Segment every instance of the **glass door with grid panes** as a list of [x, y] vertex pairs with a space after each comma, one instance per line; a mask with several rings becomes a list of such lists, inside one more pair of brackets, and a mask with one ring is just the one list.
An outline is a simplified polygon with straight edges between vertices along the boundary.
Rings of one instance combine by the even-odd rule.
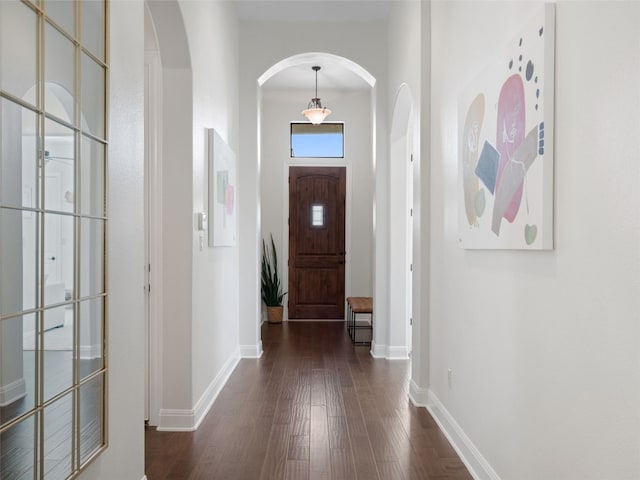
[[106, 249], [107, 228], [106, 187], [107, 140], [106, 126], [107, 50], [107, 0], [0, 0], [0, 479], [71, 479], [106, 447], [107, 381], [106, 341], [107, 321]]

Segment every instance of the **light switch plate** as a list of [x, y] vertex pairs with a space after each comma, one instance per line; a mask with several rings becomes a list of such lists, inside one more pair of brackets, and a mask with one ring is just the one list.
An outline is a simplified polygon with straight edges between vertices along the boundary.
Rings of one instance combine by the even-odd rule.
[[201, 213], [198, 213], [198, 230], [202, 231], [206, 231], [208, 227], [208, 221], [207, 214], [203, 212], [199, 212]]

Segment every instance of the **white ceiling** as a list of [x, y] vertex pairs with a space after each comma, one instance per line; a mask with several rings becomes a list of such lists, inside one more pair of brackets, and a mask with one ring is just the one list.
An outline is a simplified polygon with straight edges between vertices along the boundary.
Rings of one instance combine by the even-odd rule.
[[310, 58], [303, 63], [289, 67], [277, 73], [264, 83], [263, 88], [267, 90], [300, 90], [308, 93], [310, 99], [315, 92], [315, 73], [311, 67], [315, 65], [322, 66], [318, 74], [318, 94], [322, 99], [322, 92], [326, 90], [344, 90], [348, 91], [369, 89], [370, 85], [360, 76], [336, 60], [328, 57], [324, 56], [316, 58]]
[[388, 17], [392, 0], [235, 0], [237, 13], [240, 20], [257, 21], [281, 21], [288, 22], [311, 21], [329, 22], [356, 21], [368, 21], [383, 20]]
[[[235, 0], [235, 5], [240, 21], [319, 22], [355, 22], [382, 21], [389, 16], [392, 0]], [[348, 91], [369, 89], [370, 85], [358, 74], [347, 68], [337, 60], [319, 55], [315, 57], [310, 54], [300, 63], [291, 66], [277, 73], [264, 83], [263, 88], [267, 90], [299, 90], [307, 92], [310, 99], [313, 95], [315, 88], [315, 74], [311, 67], [317, 64], [323, 68], [318, 72], [318, 95], [322, 98], [323, 90], [344, 90]]]

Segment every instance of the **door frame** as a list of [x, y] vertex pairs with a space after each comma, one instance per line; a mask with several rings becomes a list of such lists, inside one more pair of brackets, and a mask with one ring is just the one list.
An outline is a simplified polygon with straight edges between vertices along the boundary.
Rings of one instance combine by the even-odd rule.
[[[289, 171], [290, 167], [342, 167], [346, 169], [346, 175], [345, 222], [345, 249], [346, 253], [345, 276], [345, 299], [351, 295], [351, 276], [352, 272], [350, 259], [351, 247], [351, 238], [352, 200], [351, 196], [352, 168], [351, 162], [347, 161], [340, 161], [337, 159], [329, 159], [325, 162], [317, 159], [301, 159], [289, 158], [283, 165], [283, 184], [288, 188], [283, 188], [282, 235], [282, 258], [288, 261], [282, 264], [282, 284], [288, 286], [289, 282], [289, 273], [288, 269], [289, 253], [289, 224], [288, 220], [289, 216]], [[288, 301], [284, 301], [284, 309], [283, 320], [288, 322]], [[291, 321], [301, 322], [310, 321], [303, 319], [295, 319]], [[336, 319], [327, 319], [328, 323]]]
[[145, 140], [145, 203], [144, 207], [145, 237], [145, 356], [145, 416], [150, 425], [159, 426], [163, 374], [162, 370], [163, 346], [162, 326], [163, 312], [162, 254], [163, 250], [162, 235], [162, 144], [161, 140], [162, 122], [162, 69], [159, 51], [145, 51], [144, 66], [149, 79], [145, 87], [148, 91], [148, 102], [145, 113], [145, 133], [149, 136]]
[[389, 139], [389, 175], [390, 179], [389, 190], [389, 226], [390, 230], [388, 255], [390, 280], [387, 289], [389, 301], [389, 314], [386, 352], [382, 348], [378, 356], [401, 359], [409, 358], [413, 349], [417, 313], [414, 307], [415, 301], [413, 287], [417, 283], [415, 248], [413, 235], [416, 216], [420, 212], [413, 198], [415, 185], [413, 181], [417, 159], [412, 161], [414, 151], [414, 107], [411, 92], [407, 84], [403, 83], [397, 90], [391, 117], [391, 127]]

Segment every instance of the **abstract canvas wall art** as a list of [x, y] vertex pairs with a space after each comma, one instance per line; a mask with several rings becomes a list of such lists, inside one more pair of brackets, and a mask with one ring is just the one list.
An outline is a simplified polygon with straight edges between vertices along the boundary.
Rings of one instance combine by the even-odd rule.
[[208, 129], [208, 151], [209, 159], [208, 163], [209, 173], [208, 185], [209, 197], [209, 219], [208, 226], [209, 246], [235, 246], [236, 242], [236, 165], [235, 154], [227, 144], [214, 129]]
[[459, 246], [468, 249], [530, 249], [537, 250], [553, 248], [553, 171], [554, 55], [554, 4], [541, 4], [536, 10], [522, 19], [523, 26], [519, 33], [461, 93], [458, 105], [459, 138], [458, 155], [459, 183]]

